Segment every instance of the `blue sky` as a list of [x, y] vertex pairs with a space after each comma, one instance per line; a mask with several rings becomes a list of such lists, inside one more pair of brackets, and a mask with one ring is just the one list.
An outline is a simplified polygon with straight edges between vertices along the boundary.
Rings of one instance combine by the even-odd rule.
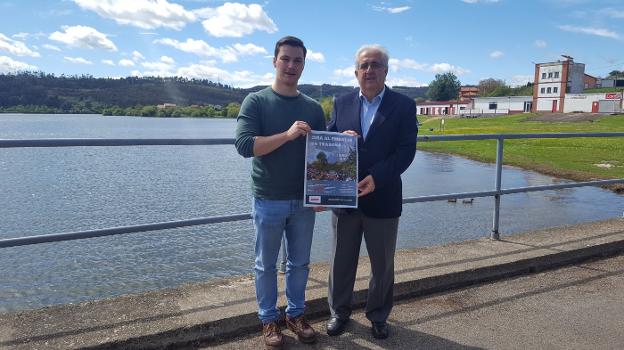
[[624, 0], [493, 0], [307, 1], [224, 2], [212, 0], [64, 0], [60, 1], [0, 0], [0, 73], [21, 70], [38, 70], [59, 75], [90, 74], [97, 77], [114, 77], [156, 75], [207, 79], [239, 87], [268, 84], [273, 80], [272, 54], [275, 41], [286, 35], [296, 35], [305, 41], [309, 53], [301, 83], [356, 85], [353, 73], [354, 52], [363, 44], [378, 43], [388, 48], [391, 58], [388, 85], [424, 86], [429, 84], [437, 73], [454, 72], [463, 84], [475, 84], [486, 78], [502, 79], [512, 86], [533, 80], [534, 63], [556, 61], [565, 53], [586, 64], [586, 73], [602, 77], [612, 70], [624, 70]]

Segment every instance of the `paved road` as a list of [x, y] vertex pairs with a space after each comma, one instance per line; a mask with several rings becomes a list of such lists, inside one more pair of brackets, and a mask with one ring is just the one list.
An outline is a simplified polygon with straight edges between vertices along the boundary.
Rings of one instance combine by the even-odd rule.
[[[400, 302], [395, 307], [389, 321], [391, 325], [391, 337], [384, 341], [373, 339], [369, 332], [369, 324], [360, 309], [356, 314], [347, 332], [339, 337], [332, 337], [322, 334], [318, 343], [311, 346], [298, 343], [291, 332], [285, 331], [287, 349], [449, 349], [453, 350], [492, 349], [624, 349], [624, 255], [497, 282]], [[263, 347], [258, 333], [224, 343], [216, 344], [203, 344], [199, 349], [257, 349]], [[314, 327], [318, 330], [324, 330], [324, 320], [315, 320]]]

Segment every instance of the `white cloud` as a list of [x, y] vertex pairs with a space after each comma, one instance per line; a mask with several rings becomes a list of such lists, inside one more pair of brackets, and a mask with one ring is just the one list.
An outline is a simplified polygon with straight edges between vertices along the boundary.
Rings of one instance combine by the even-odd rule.
[[70, 62], [78, 64], [83, 64], [90, 65], [94, 63], [90, 61], [81, 57], [73, 57], [65, 56], [64, 59]]
[[233, 50], [221, 49], [210, 46], [209, 44], [202, 40], [197, 40], [189, 38], [183, 42], [169, 38], [155, 40], [154, 43], [171, 46], [179, 50], [200, 56], [209, 57], [219, 57], [224, 62], [233, 62], [237, 61], [236, 52]]
[[547, 43], [543, 40], [536, 40], [535, 42], [535, 46], [539, 48], [543, 48], [547, 47]]
[[26, 63], [14, 60], [6, 56], [0, 56], [0, 73], [12, 73], [20, 71], [35, 71], [39, 69], [36, 66], [30, 65]]
[[46, 34], [42, 32], [31, 33], [23, 32], [19, 32], [21, 33], [13, 34], [11, 37], [24, 41], [28, 39], [29, 38], [39, 39], [47, 36]]
[[131, 67], [135, 65], [135, 64], [132, 60], [128, 59], [122, 59], [118, 62], [119, 66], [127, 67]]
[[564, 31], [580, 33], [597, 36], [615, 39], [621, 39], [620, 35], [612, 31], [606, 29], [590, 27], [579, 27], [567, 25], [561, 25], [557, 27]]
[[174, 59], [168, 56], [161, 56], [160, 61], [168, 64], [172, 64], [176, 61]]
[[266, 54], [267, 52], [264, 48], [253, 44], [234, 44], [234, 45], [221, 48], [216, 48], [201, 40], [197, 40], [189, 38], [183, 42], [169, 38], [155, 40], [154, 43], [156, 43], [171, 46], [182, 51], [205, 57], [215, 57], [219, 58], [224, 62], [237, 62], [239, 56], [244, 55]]
[[389, 59], [389, 70], [392, 72], [398, 72], [402, 69], [407, 69], [423, 71], [427, 71], [437, 73], [441, 73], [452, 72], [458, 75], [462, 75], [470, 72], [470, 71], [461, 67], [452, 65], [448, 63], [433, 63], [435, 64], [420, 63], [412, 59]]
[[190, 78], [205, 79], [215, 81], [222, 81], [226, 78], [229, 77], [229, 73], [226, 71], [211, 65], [197, 64], [193, 64], [186, 67], [182, 67], [178, 69], [179, 75]]
[[230, 72], [215, 66], [210, 62], [205, 62], [201, 64], [194, 64], [187, 66], [178, 68], [175, 75], [189, 78], [204, 79], [244, 88], [260, 85], [270, 85], [273, 81], [274, 77], [273, 73], [268, 73], [260, 75], [245, 70]]
[[160, 70], [164, 71], [170, 69], [171, 65], [164, 62], [157, 61], [155, 62], [142, 62], [141, 65], [146, 68], [149, 69], [156, 70]]
[[24, 40], [30, 35], [29, 33], [21, 32], [13, 35], [12, 36], [12, 37], [23, 41]]
[[49, 39], [67, 44], [68, 46], [73, 47], [95, 49], [106, 49], [112, 51], [117, 51], [117, 48], [113, 42], [107, 38], [105, 34], [99, 32], [95, 29], [91, 27], [78, 25], [79, 26], [62, 26], [64, 32], [55, 32], [50, 35]]
[[73, 1], [83, 9], [93, 11], [102, 17], [112, 19], [121, 24], [130, 25], [146, 29], [151, 29], [161, 27], [166, 27], [178, 30], [182, 29], [187, 23], [194, 22], [197, 18], [193, 12], [185, 10], [183, 6], [171, 3], [165, 0], [75, 0]]
[[132, 57], [134, 61], [146, 60], [145, 59], [145, 57], [139, 52], [135, 50], [135, 51], [132, 52]]
[[391, 76], [387, 78], [386, 84], [389, 86], [403, 86], [416, 87], [427, 86], [427, 84], [420, 82], [417, 80], [412, 78], [406, 77], [393, 77]]
[[437, 64], [433, 64], [430, 68], [430, 71], [437, 73], [442, 73], [451, 72], [457, 75], [462, 75], [470, 72], [470, 70], [465, 69], [461, 67], [452, 65], [447, 63], [435, 63]]
[[323, 63], [325, 62], [325, 58], [323, 54], [319, 52], [315, 52], [309, 49], [308, 48], [306, 56], [306, 60], [308, 60], [316, 62]]
[[500, 58], [504, 56], [504, 53], [502, 51], [496, 50], [492, 52], [489, 55], [490, 58], [496, 59]]
[[112, 60], [108, 59], [104, 59], [100, 61], [102, 62], [102, 63], [107, 65], [114, 66], [115, 66], [115, 64]]
[[216, 37], [241, 37], [244, 35], [250, 34], [257, 30], [272, 33], [276, 32], [278, 29], [274, 22], [267, 14], [260, 5], [256, 4], [247, 5], [239, 3], [230, 3], [228, 2], [217, 8], [205, 8], [200, 10], [196, 10], [195, 14], [202, 18], [207, 18], [202, 23], [205, 30], [212, 35]]
[[39, 53], [32, 50], [27, 47], [24, 43], [20, 41], [14, 40], [8, 37], [1, 33], [0, 34], [0, 51], [6, 51], [12, 55], [21, 56], [39, 57], [40, 55]]
[[355, 70], [354, 66], [350, 66], [345, 68], [339, 69], [335, 69], [334, 72], [334, 76], [339, 77], [344, 77], [353, 78], [355, 73], [354, 74]]
[[246, 55], [267, 54], [267, 50], [264, 48], [250, 43], [246, 44], [241, 44], [237, 43], [233, 45], [234, 48], [239, 54], [244, 55]]
[[165, 56], [161, 56], [160, 61], [148, 62], [142, 62], [140, 65], [149, 70], [143, 73], [144, 75], [155, 76], [171, 76], [175, 75], [174, 69], [175, 67], [174, 61], [171, 57]]
[[426, 70], [429, 65], [425, 64], [419, 63], [412, 59], [389, 59], [389, 67], [392, 72], [398, 72], [401, 68], [417, 70]]
[[55, 51], [60, 51], [58, 52], [62, 51], [59, 47], [52, 45], [48, 44], [44, 44], [43, 47], [47, 49]]
[[412, 7], [408, 6], [396, 7], [373, 6], [373, 10], [381, 12], [387, 12], [393, 14], [395, 14], [403, 12], [408, 10]]

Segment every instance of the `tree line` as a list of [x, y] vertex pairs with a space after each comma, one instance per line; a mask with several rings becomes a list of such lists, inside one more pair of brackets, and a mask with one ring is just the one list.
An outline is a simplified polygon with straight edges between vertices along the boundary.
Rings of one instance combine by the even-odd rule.
[[[449, 72], [442, 74], [436, 74], [435, 79], [428, 85], [427, 96], [431, 101], [443, 101], [454, 100], [458, 98], [460, 94], [461, 83], [455, 74]], [[533, 94], [533, 83], [530, 82], [523, 86], [516, 87], [512, 87], [506, 84], [506, 82], [500, 79], [489, 78], [479, 81], [477, 86], [479, 90], [478, 96], [483, 97], [516, 96], [529, 96]]]
[[117, 107], [126, 109], [168, 103], [184, 106], [198, 105], [203, 106], [214, 105], [225, 106], [233, 102], [240, 103], [247, 94], [247, 90], [234, 88], [230, 86], [205, 80], [176, 77], [128, 77], [116, 79], [110, 78], [96, 78], [89, 75], [71, 76], [47, 74], [40, 72], [21, 72], [14, 74], [0, 74], [0, 111], [9, 112], [74, 113], [102, 113], [104, 109]]
[[[117, 115], [172, 116], [226, 117], [232, 113], [248, 93], [260, 90], [266, 86], [258, 86], [244, 89], [201, 79], [191, 79], [180, 77], [144, 77], [98, 78], [88, 75], [57, 75], [40, 72], [20, 72], [0, 75], [0, 112], [25, 113], [104, 113], [108, 115]], [[298, 87], [305, 94], [323, 102], [326, 98], [348, 93], [355, 88], [327, 84], [319, 85], [303, 84]], [[394, 87], [412, 98], [425, 95], [426, 88]], [[176, 104], [176, 109], [159, 109], [155, 106], [165, 103]]]
[[[251, 92], [258, 91], [265, 86], [259, 86], [243, 89], [207, 80], [178, 77], [146, 77], [96, 78], [90, 75], [58, 76], [41, 72], [21, 72], [13, 74], [0, 74], [0, 112], [25, 113], [73, 113], [159, 117], [235, 117], [245, 96]], [[458, 99], [461, 82], [452, 72], [437, 75], [428, 87], [408, 87], [396, 86], [392, 88], [420, 102], [426, 98], [439, 101]], [[316, 99], [321, 103], [326, 118], [329, 119], [333, 102], [333, 97], [353, 91], [354, 87], [325, 84], [319, 85], [303, 84], [298, 87], [305, 94]], [[510, 87], [503, 80], [490, 78], [479, 81], [479, 96], [532, 95], [532, 83], [519, 87]], [[172, 108], [158, 108], [157, 106], [166, 103], [176, 106]], [[624, 73], [614, 70], [610, 75], [617, 76]]]

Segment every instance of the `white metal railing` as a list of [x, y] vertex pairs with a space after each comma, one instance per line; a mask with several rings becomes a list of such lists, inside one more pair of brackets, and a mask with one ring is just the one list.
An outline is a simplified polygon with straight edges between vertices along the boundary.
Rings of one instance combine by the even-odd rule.
[[[515, 193], [541, 191], [587, 186], [600, 186], [624, 183], [624, 179], [601, 180], [550, 185], [501, 189], [503, 158], [503, 148], [504, 140], [509, 139], [571, 138], [624, 137], [624, 132], [612, 132], [610, 133], [565, 133], [533, 134], [494, 134], [418, 136], [417, 140], [423, 142], [439, 141], [497, 140], [496, 174], [493, 190], [488, 191], [453, 193], [404, 198], [402, 203], [414, 203], [453, 199], [484, 197], [493, 197], [495, 201], [491, 238], [499, 239], [500, 200], [502, 195]], [[158, 230], [189, 226], [245, 220], [251, 219], [250, 213], [232, 215], [196, 218], [181, 220], [129, 226], [116, 227], [93, 230], [36, 235], [4, 239], [0, 239], [0, 248], [73, 240]], [[196, 145], [216, 145], [233, 144], [235, 139], [48, 139], [16, 140], [0, 139], [0, 148], [57, 147], [86, 147], [119, 146]]]

